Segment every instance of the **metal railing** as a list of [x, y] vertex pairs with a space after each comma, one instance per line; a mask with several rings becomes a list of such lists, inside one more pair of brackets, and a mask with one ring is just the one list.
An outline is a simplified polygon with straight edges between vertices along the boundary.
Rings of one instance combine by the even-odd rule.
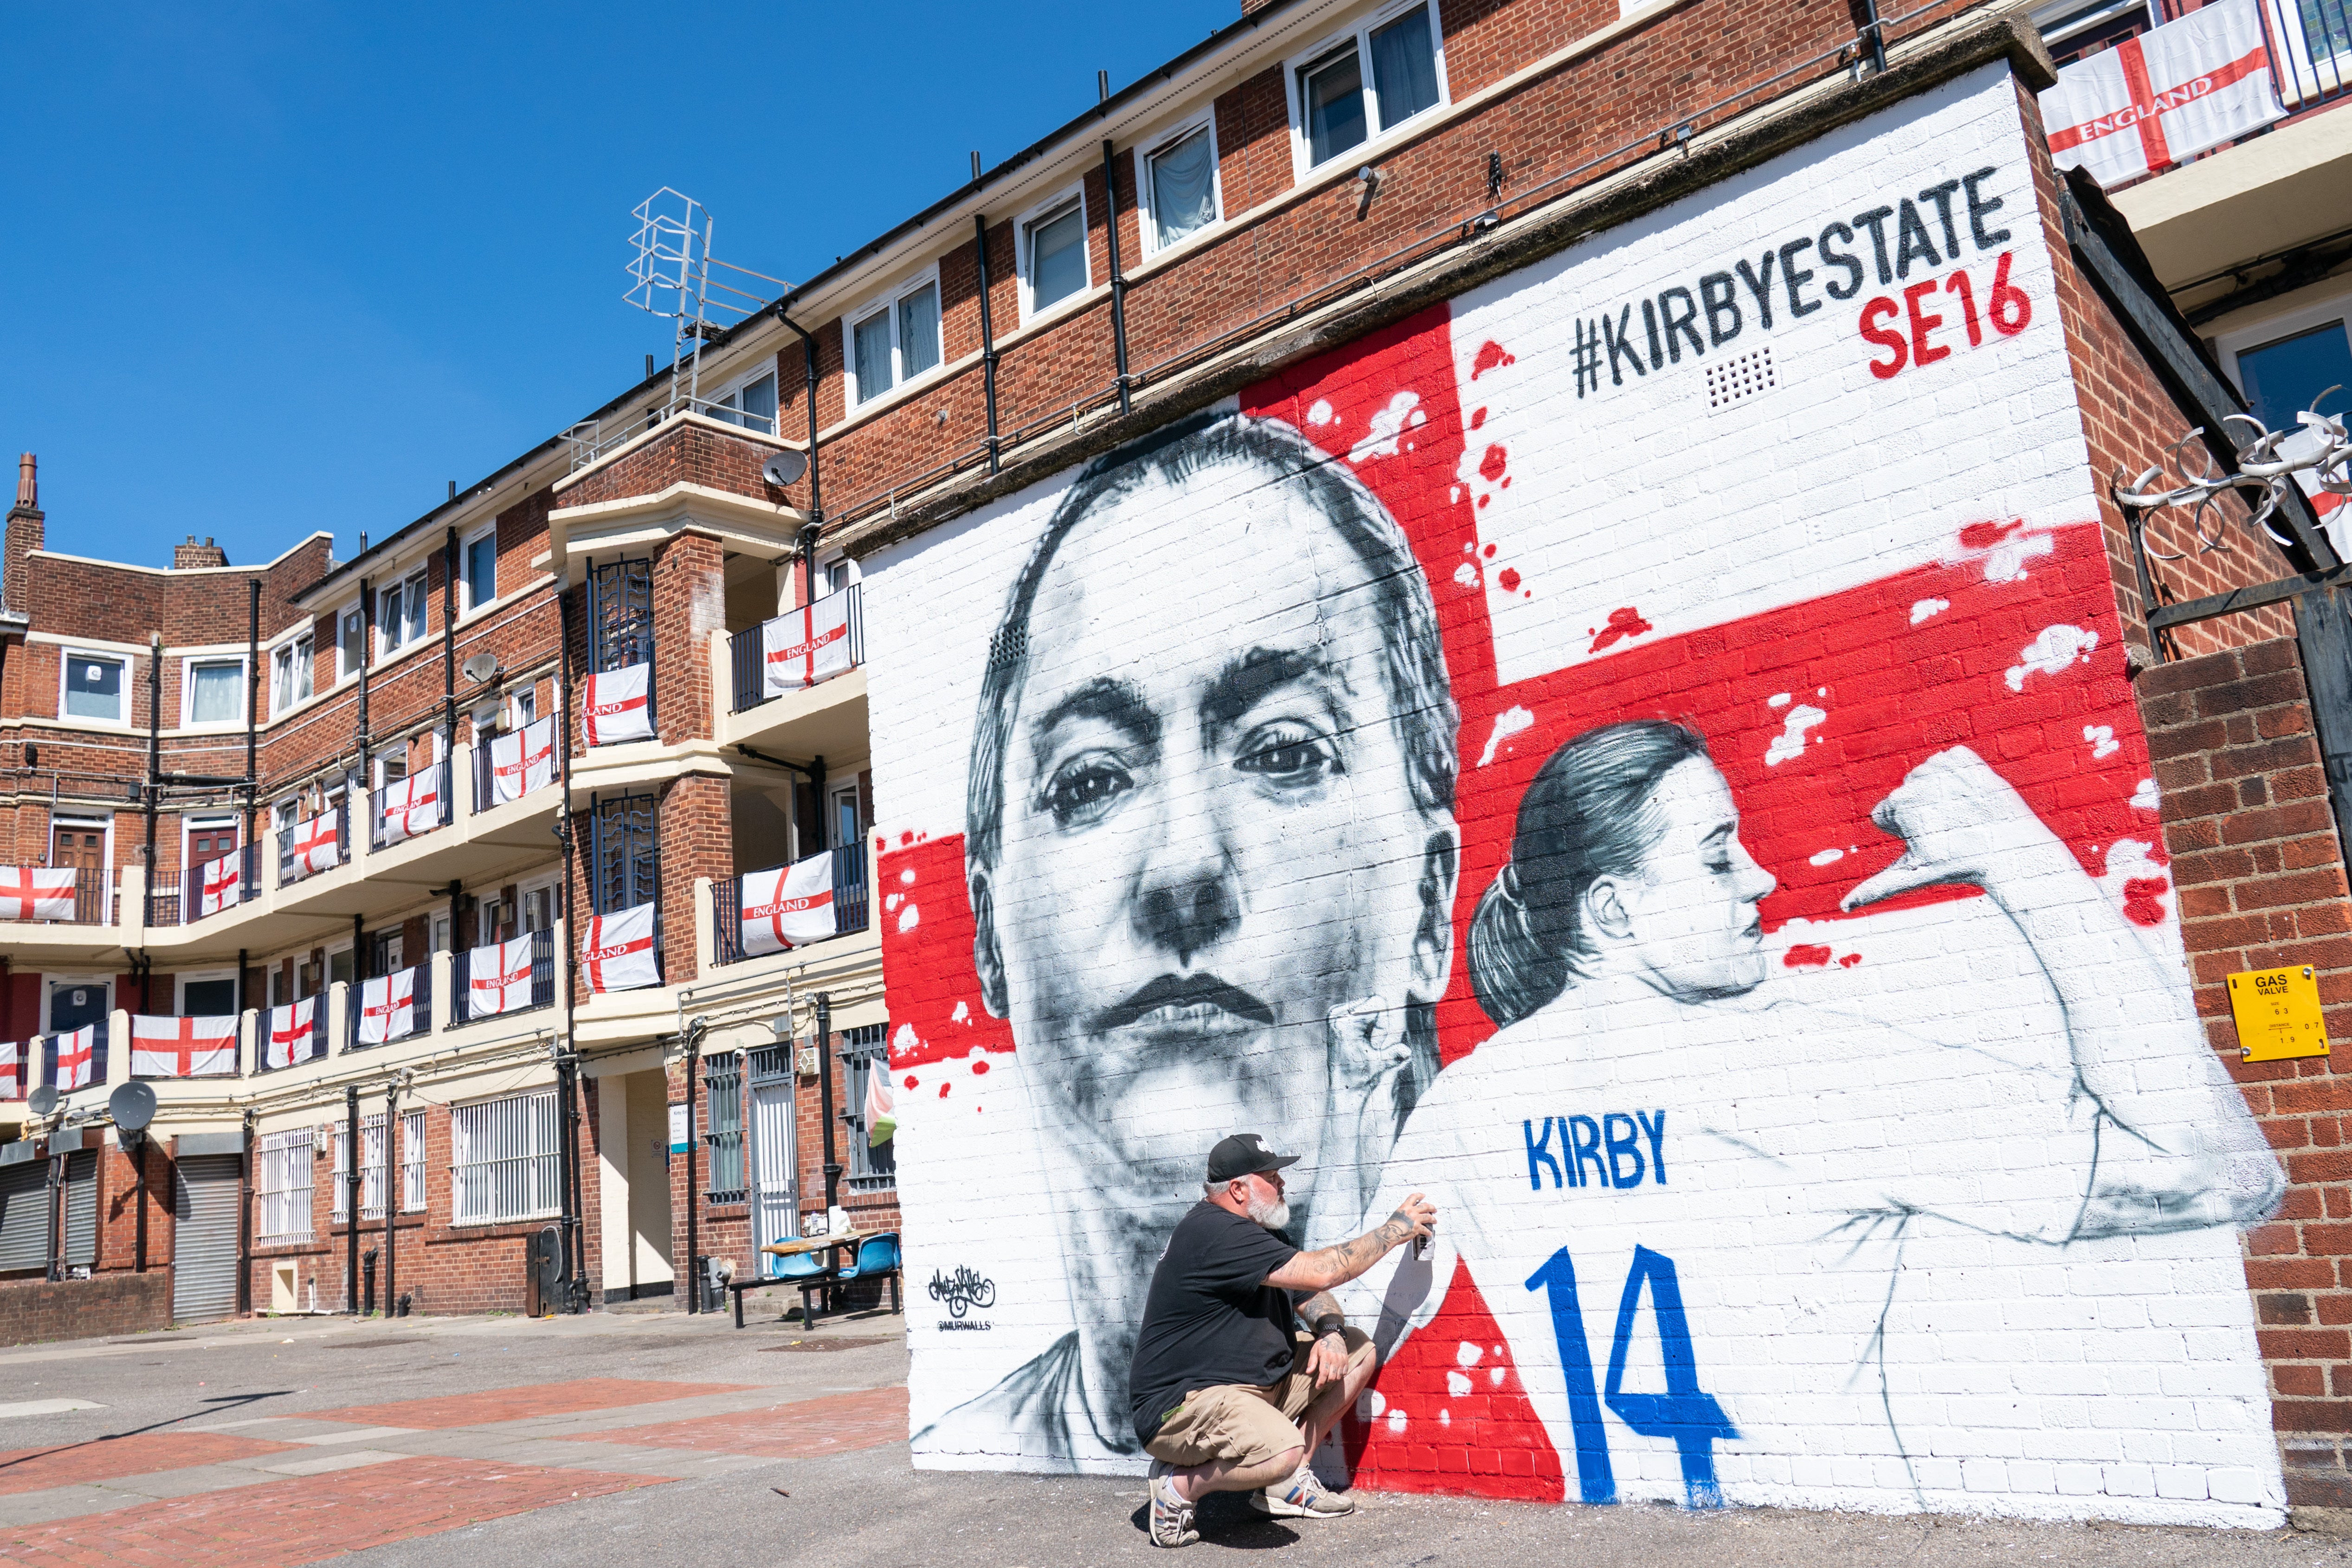
[[733, 711], [743, 712], [774, 699], [765, 688], [763, 650], [768, 627], [781, 625], [784, 628], [786, 648], [801, 645], [803, 658], [814, 619], [844, 594], [847, 597], [839, 608], [845, 611], [848, 664], [821, 679], [858, 667], [864, 664], [862, 607], [859, 584], [851, 583], [813, 602], [730, 635], [730, 644], [734, 692]]
[[[451, 763], [446, 755], [437, 763], [370, 792], [371, 849], [381, 850], [447, 825], [453, 819], [450, 794]], [[415, 803], [419, 788], [430, 784], [430, 802]]]
[[2352, 0], [2263, 0], [2263, 20], [2270, 42], [2273, 79], [2283, 105], [2292, 113], [2316, 108], [2346, 97], [2352, 74]]
[[[18, 922], [11, 919], [9, 924], [69, 924], [103, 925], [113, 923], [111, 915], [120, 878], [119, 868], [72, 867], [75, 872], [73, 913], [61, 918]], [[52, 866], [41, 870], [69, 869]]]
[[[296, 862], [295, 846], [300, 827], [314, 820], [315, 816], [278, 831], [278, 886], [282, 889], [320, 873], [305, 871]], [[337, 869], [350, 863], [350, 833], [351, 811], [339, 805], [336, 814], [335, 835]], [[347, 789], [344, 799], [347, 803], [353, 792]]]
[[[485, 1017], [505, 1016], [551, 1006], [557, 999], [552, 929], [531, 932], [530, 1001], [523, 1009], [509, 1009], [504, 1013], [481, 1015]], [[454, 1027], [472, 1021], [475, 1016], [471, 1007], [471, 948], [452, 954], [449, 1025]]]
[[[862, 841], [832, 849], [834, 937], [866, 931], [869, 922], [870, 901], [866, 847]], [[714, 964], [724, 965], [743, 961], [741, 893], [744, 875], [768, 873], [782, 868], [772, 867], [714, 883]]]
[[[560, 767], [551, 748], [563, 738], [555, 735], [556, 724], [551, 716], [524, 726], [520, 730], [490, 734], [477, 732], [473, 751], [473, 781], [471, 790], [471, 810], [477, 817], [511, 801], [502, 800], [497, 795], [495, 742], [514, 736], [521, 737], [527, 784], [529, 756], [534, 733], [546, 739], [551, 747], [549, 783], [539, 788], [550, 788], [561, 775]], [[517, 800], [536, 791], [526, 788]]]
[[230, 853], [184, 870], [176, 894], [150, 898], [149, 925], [192, 925], [207, 916], [205, 905], [205, 888], [225, 863], [233, 861], [236, 900], [209, 912], [213, 914], [226, 913], [259, 895], [260, 849], [257, 843], [248, 843]]
[[431, 1031], [432, 970], [429, 960], [382, 977], [391, 981], [403, 972], [413, 976], [410, 1027], [380, 1041], [362, 1040], [362, 1034], [365, 989], [372, 981], [353, 981], [349, 987], [346, 1004], [347, 1013], [346, 1051], [354, 1051], [404, 1040]]

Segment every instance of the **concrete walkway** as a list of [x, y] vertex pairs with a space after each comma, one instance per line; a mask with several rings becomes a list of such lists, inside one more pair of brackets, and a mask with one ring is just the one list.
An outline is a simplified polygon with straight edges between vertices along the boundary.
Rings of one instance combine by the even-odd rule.
[[1649, 1505], [1588, 1510], [1389, 1495], [1365, 1498], [1356, 1517], [1312, 1524], [1267, 1522], [1226, 1499], [1203, 1511], [1204, 1541], [1180, 1555], [1154, 1551], [1143, 1537], [1140, 1481], [914, 1472], [907, 1460], [902, 1321], [883, 1312], [835, 1319], [808, 1335], [775, 1321], [735, 1332], [724, 1318], [633, 1312], [573, 1319], [275, 1320], [0, 1353], [0, 1561], [95, 1565], [146, 1562], [264, 1568], [339, 1558], [421, 1567], [593, 1556], [603, 1561], [1034, 1568], [1124, 1562], [1208, 1565], [1246, 1552], [1280, 1563], [1446, 1568], [1693, 1564], [1828, 1568], [1995, 1563], [2271, 1568], [2286, 1564], [2352, 1564], [2352, 1543], [2321, 1536], [2025, 1525], [1736, 1511], [1701, 1516]]

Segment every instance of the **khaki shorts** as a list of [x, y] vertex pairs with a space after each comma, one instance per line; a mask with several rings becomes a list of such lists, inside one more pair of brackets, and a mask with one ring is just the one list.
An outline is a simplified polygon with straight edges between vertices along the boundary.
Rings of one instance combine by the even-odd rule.
[[[1179, 1469], [1223, 1459], [1244, 1465], [1260, 1464], [1304, 1442], [1297, 1422], [1314, 1399], [1315, 1385], [1307, 1366], [1313, 1343], [1301, 1338], [1290, 1374], [1266, 1385], [1223, 1385], [1189, 1391], [1144, 1451]], [[1350, 1374], [1369, 1364], [1377, 1354], [1372, 1342], [1360, 1330], [1343, 1329]]]

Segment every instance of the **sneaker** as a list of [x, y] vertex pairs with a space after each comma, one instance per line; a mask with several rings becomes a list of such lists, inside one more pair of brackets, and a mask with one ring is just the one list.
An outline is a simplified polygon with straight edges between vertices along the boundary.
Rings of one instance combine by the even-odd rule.
[[1356, 1505], [1352, 1497], [1335, 1494], [1325, 1488], [1307, 1466], [1303, 1466], [1286, 1482], [1251, 1493], [1249, 1500], [1255, 1509], [1277, 1518], [1335, 1518], [1353, 1512]]
[[1155, 1462], [1150, 1480], [1150, 1536], [1155, 1547], [1181, 1547], [1196, 1542], [1201, 1537], [1194, 1526], [1195, 1506], [1178, 1496], [1167, 1469]]

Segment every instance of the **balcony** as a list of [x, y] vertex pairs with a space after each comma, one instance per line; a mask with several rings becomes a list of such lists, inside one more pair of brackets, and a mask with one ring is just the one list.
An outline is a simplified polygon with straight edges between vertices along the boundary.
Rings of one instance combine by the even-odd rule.
[[530, 934], [531, 940], [529, 1001], [521, 1007], [509, 1006], [499, 1011], [474, 1012], [472, 964], [475, 949], [452, 954], [449, 1017], [451, 1027], [499, 1018], [508, 1018], [552, 1006], [557, 998], [554, 932], [551, 929]]
[[427, 961], [347, 988], [346, 1050], [366, 1049], [398, 1042], [432, 1032], [435, 961]]
[[[350, 862], [350, 812], [340, 804], [330, 810], [299, 821], [274, 835], [278, 845], [278, 887], [283, 889]], [[353, 799], [357, 790], [346, 788], [345, 800]], [[332, 822], [321, 822], [321, 817], [332, 816]]]
[[447, 826], [453, 819], [450, 759], [445, 756], [441, 762], [370, 792], [370, 846], [379, 852]]
[[[871, 903], [868, 851], [862, 841], [832, 849], [831, 897], [834, 938], [862, 933], [869, 929]], [[712, 883], [713, 914], [712, 949], [714, 965], [724, 966], [744, 962], [748, 957], [770, 956], [770, 952], [747, 952], [744, 930], [742, 889], [746, 875], [764, 876], [788, 868], [774, 867]], [[782, 949], [798, 953], [814, 944], [803, 942]]]
[[150, 927], [187, 925], [232, 912], [260, 894], [260, 847], [248, 842], [238, 850], [187, 869], [178, 880], [177, 891], [158, 891], [150, 893], [146, 923]]
[[[22, 924], [39, 925], [107, 925], [113, 920], [115, 887], [120, 873], [104, 868], [68, 867], [0, 867], [0, 918], [17, 925], [13, 916], [20, 912], [26, 915]], [[61, 871], [73, 873], [70, 894], [59, 894], [34, 880], [34, 873], [51, 878]]]
[[851, 584], [804, 606], [730, 635], [734, 713], [740, 714], [857, 668], [864, 664], [862, 612], [859, 585]]

